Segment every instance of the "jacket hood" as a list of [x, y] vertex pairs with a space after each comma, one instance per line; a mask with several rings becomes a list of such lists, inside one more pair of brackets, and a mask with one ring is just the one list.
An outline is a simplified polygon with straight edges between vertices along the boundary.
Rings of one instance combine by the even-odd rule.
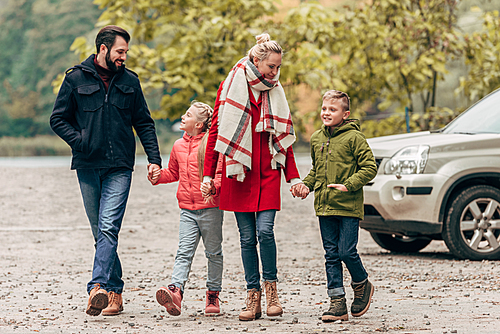
[[339, 126], [335, 128], [334, 129], [331, 134], [328, 127], [324, 125], [322, 125], [322, 130], [325, 134], [328, 137], [332, 137], [345, 132], [353, 130], [360, 131], [360, 123], [358, 119], [347, 119]]

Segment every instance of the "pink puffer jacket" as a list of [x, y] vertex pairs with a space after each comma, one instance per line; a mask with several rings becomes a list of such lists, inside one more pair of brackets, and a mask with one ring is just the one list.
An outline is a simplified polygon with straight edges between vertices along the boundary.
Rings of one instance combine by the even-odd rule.
[[203, 137], [204, 133], [194, 136], [190, 136], [185, 132], [183, 137], [175, 142], [171, 151], [167, 169], [162, 168], [160, 179], [155, 185], [163, 183], [169, 183], [179, 181], [177, 196], [180, 209], [197, 210], [219, 206], [219, 193], [221, 181], [222, 164], [220, 162], [217, 168], [217, 173], [214, 182], [217, 191], [214, 197], [214, 203], [206, 203], [204, 200], [200, 190], [200, 180], [198, 172], [198, 164], [197, 162], [198, 148]]

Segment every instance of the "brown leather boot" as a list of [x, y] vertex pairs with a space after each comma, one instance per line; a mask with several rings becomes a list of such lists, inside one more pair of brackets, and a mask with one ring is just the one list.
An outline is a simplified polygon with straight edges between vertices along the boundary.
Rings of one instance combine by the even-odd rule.
[[256, 289], [252, 289], [247, 292], [246, 306], [246, 310], [242, 311], [239, 315], [239, 320], [244, 321], [248, 321], [257, 319], [261, 317], [261, 291]]
[[100, 284], [95, 284], [90, 292], [89, 296], [88, 305], [86, 311], [87, 315], [96, 316], [100, 314], [102, 309], [106, 308], [108, 304], [108, 295], [106, 291], [100, 287]]
[[277, 289], [277, 285], [276, 281], [272, 282], [266, 281], [264, 281], [264, 283], [267, 305], [267, 310], [266, 312], [267, 316], [280, 316], [283, 314], [283, 310], [281, 305], [278, 299]]
[[123, 304], [122, 295], [111, 291], [109, 292], [108, 293], [108, 306], [104, 309], [102, 310], [102, 314], [105, 316], [112, 316], [120, 314], [123, 310]]

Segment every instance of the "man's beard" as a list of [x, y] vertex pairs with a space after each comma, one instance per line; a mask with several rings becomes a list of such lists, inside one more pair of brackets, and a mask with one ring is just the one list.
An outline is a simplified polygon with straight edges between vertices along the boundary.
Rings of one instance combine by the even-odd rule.
[[115, 62], [112, 62], [110, 56], [110, 51], [108, 50], [105, 57], [106, 64], [109, 70], [113, 72], [117, 72], [119, 71], [119, 67], [116, 66]]

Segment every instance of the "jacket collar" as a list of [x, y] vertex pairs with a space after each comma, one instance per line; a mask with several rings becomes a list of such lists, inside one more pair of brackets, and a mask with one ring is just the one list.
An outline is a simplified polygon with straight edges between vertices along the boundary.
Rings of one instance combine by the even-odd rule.
[[205, 132], [203, 132], [195, 136], [190, 136], [185, 131], [182, 138], [187, 141], [200, 140], [202, 139], [205, 134]]
[[[96, 56], [95, 54], [92, 54], [85, 60], [80, 64], [75, 66], [77, 68], [88, 71], [94, 74], [94, 75], [98, 76], [97, 70], [95, 69], [94, 60]], [[115, 75], [115, 76], [119, 76], [122, 75], [125, 70], [125, 64], [123, 64]]]
[[349, 131], [354, 130], [360, 131], [360, 124], [359, 120], [355, 119], [346, 119], [341, 125], [334, 128], [332, 132], [330, 132], [329, 128], [324, 125], [322, 125], [322, 129], [325, 134], [329, 137], [333, 137], [341, 133]]

